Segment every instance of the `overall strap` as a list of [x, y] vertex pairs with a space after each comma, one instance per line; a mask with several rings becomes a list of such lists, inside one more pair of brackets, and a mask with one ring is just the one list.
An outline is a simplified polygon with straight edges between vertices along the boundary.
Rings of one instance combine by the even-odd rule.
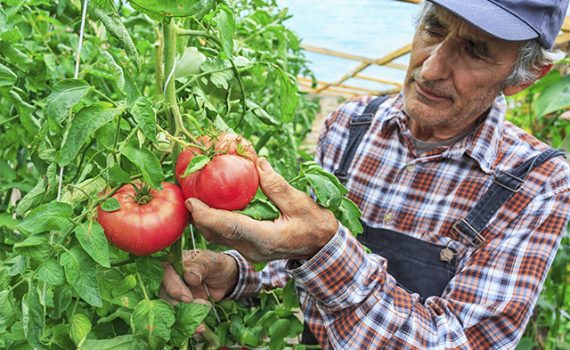
[[494, 176], [493, 182], [488, 190], [480, 199], [466, 217], [454, 223], [452, 227], [452, 233], [457, 234], [475, 247], [478, 248], [485, 243], [485, 239], [481, 234], [482, 230], [486, 227], [490, 220], [497, 212], [502, 205], [515, 193], [520, 191], [524, 186], [526, 177], [535, 168], [552, 158], [559, 156], [566, 156], [563, 152], [553, 149], [548, 149], [542, 153], [526, 161], [509, 172], [498, 171]]
[[341, 183], [346, 184], [349, 168], [355, 155], [357, 149], [359, 145], [370, 126], [373, 118], [381, 104], [387, 100], [390, 96], [384, 95], [375, 98], [367, 105], [363, 113], [364, 114], [352, 116], [349, 125], [349, 138], [342, 158], [338, 169], [334, 171], [334, 175], [338, 178]]

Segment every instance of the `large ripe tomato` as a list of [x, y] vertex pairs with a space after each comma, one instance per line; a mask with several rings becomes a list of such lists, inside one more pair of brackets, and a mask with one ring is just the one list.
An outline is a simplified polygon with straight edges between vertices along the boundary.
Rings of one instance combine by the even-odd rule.
[[189, 214], [184, 205], [184, 198], [179, 187], [172, 183], [162, 182], [162, 190], [153, 189], [139, 184], [127, 184], [120, 188], [113, 196], [120, 204], [120, 209], [110, 212], [105, 211], [98, 207], [98, 221], [103, 228], [107, 239], [118, 248], [139, 256], [148, 255], [164, 249], [174, 243], [183, 232], [189, 221]]
[[245, 208], [251, 201], [255, 195], [259, 184], [259, 178], [254, 162], [257, 156], [253, 147], [248, 141], [234, 134], [228, 133], [223, 133], [214, 138], [200, 140], [200, 144], [207, 144], [209, 148], [206, 152], [211, 154], [212, 159], [206, 166], [199, 170], [186, 176], [183, 176], [190, 161], [198, 154], [205, 154], [202, 150], [192, 147], [186, 149], [179, 155], [176, 166], [176, 177], [180, 184], [185, 198], [198, 198], [210, 206], [218, 209], [233, 210], [240, 210]]

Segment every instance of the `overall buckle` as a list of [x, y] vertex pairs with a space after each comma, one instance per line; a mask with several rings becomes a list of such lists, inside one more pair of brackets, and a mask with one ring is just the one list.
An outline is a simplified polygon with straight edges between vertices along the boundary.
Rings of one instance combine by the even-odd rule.
[[[476, 249], [480, 248], [486, 241], [484, 237], [464, 219], [456, 221], [452, 226], [452, 233], [455, 233], [454, 237], [460, 236], [464, 240], [468, 242], [473, 245]], [[462, 224], [470, 230], [472, 234], [471, 236], [466, 234], [462, 230], [458, 225]]]

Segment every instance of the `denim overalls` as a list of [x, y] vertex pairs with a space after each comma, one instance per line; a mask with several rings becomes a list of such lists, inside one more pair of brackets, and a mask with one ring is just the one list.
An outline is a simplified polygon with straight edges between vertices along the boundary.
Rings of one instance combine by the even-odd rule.
[[[411, 293], [419, 293], [422, 302], [429, 297], [442, 295], [443, 291], [456, 272], [455, 267], [456, 262], [455, 253], [447, 247], [438, 245], [387, 229], [369, 227], [363, 222], [364, 232], [357, 237], [360, 242], [370, 249], [372, 253], [377, 254], [387, 259], [388, 273], [395, 278], [399, 286]], [[524, 180], [532, 169], [557, 156], [564, 156], [563, 152], [554, 149], [550, 149], [542, 153], [518, 166], [508, 173], [499, 171], [495, 176], [492, 184], [475, 205], [468, 215], [454, 224], [452, 230], [455, 237], [459, 237], [465, 242], [476, 249], [480, 247], [485, 243], [485, 238], [480, 234], [498, 210], [513, 194], [521, 190], [524, 184]], [[373, 100], [365, 109], [362, 115], [353, 117], [350, 122], [349, 139], [339, 167], [334, 173], [342, 183], [346, 183], [349, 168], [358, 147], [367, 131], [378, 108], [389, 97], [381, 96]], [[313, 345], [318, 343], [306, 323], [302, 338], [302, 344]]]

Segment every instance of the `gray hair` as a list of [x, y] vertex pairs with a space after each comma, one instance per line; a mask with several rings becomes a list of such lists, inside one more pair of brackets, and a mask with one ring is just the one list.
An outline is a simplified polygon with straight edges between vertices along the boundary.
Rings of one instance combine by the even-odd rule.
[[[512, 73], [504, 80], [503, 86], [511, 86], [523, 83], [533, 83], [538, 77], [539, 71], [544, 67], [564, 58], [564, 53], [558, 50], [552, 50], [544, 49], [540, 44], [536, 38], [531, 40], [523, 41], [520, 49], [518, 57], [514, 64]], [[436, 5], [426, 1], [419, 15], [416, 25], [417, 26], [426, 15], [431, 12]]]

